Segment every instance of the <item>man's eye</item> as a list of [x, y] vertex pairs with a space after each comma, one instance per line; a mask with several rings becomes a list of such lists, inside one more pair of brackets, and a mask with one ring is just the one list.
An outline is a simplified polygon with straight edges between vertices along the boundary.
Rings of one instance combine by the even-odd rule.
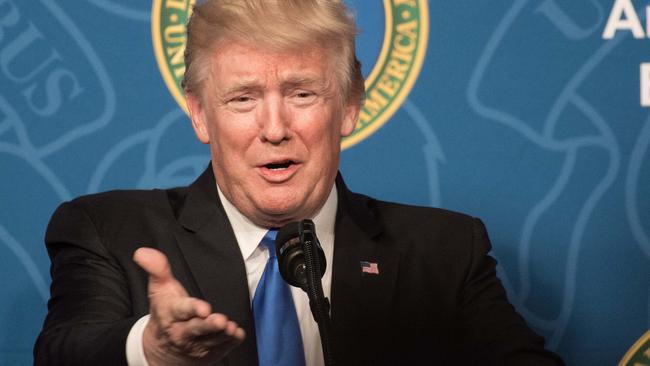
[[317, 97], [316, 93], [315, 93], [311, 91], [299, 90], [301, 91], [295, 91], [292, 95], [293, 100], [297, 103], [301, 104], [301, 105], [305, 104], [309, 104], [315, 101]]
[[240, 96], [235, 98], [231, 101], [235, 102], [242, 103], [248, 102], [252, 100], [252, 98], [248, 96]]
[[235, 110], [240, 111], [249, 111], [255, 107], [255, 97], [248, 95], [242, 95], [234, 97], [228, 101], [228, 105]]

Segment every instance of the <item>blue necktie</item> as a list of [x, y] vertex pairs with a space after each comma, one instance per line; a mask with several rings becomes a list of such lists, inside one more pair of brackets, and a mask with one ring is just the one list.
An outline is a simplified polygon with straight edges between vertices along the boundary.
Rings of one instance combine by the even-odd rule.
[[264, 366], [305, 366], [305, 359], [300, 330], [295, 308], [288, 284], [283, 280], [279, 272], [274, 243], [277, 232], [276, 228], [268, 231], [261, 243], [268, 248], [270, 257], [268, 261], [255, 293], [252, 306], [254, 315], [259, 365]]

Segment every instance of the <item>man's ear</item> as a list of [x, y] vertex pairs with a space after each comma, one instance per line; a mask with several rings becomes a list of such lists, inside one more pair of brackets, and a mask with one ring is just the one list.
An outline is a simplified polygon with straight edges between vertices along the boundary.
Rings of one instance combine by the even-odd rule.
[[191, 93], [186, 93], [186, 102], [188, 109], [190, 118], [192, 122], [192, 126], [196, 135], [198, 140], [207, 145], [210, 141], [206, 116], [205, 110], [201, 102], [201, 98]]
[[355, 127], [359, 116], [360, 106], [356, 102], [351, 102], [345, 107], [343, 119], [341, 126], [341, 136], [345, 137], [349, 135], [353, 132]]

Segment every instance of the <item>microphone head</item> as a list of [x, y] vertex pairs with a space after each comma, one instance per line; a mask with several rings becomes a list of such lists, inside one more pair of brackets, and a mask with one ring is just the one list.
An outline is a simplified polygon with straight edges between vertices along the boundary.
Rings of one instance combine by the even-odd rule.
[[324, 253], [316, 236], [314, 223], [310, 220], [303, 220], [299, 222], [292, 222], [279, 229], [275, 243], [279, 269], [282, 276], [286, 282], [293, 286], [307, 290], [307, 277], [304, 250], [301, 240], [301, 234], [304, 240], [310, 240], [315, 250], [315, 254], [320, 260], [320, 277], [324, 275], [326, 265]]
[[306, 286], [307, 278], [306, 280], [304, 253], [300, 241], [299, 226], [299, 222], [292, 222], [279, 229], [275, 242], [276, 250], [276, 254], [278, 261], [279, 271], [286, 282], [295, 287], [301, 287]]

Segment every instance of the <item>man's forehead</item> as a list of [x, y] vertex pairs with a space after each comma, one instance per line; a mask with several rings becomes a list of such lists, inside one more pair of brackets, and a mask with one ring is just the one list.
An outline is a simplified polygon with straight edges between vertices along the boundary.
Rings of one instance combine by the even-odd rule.
[[327, 50], [319, 47], [312, 47], [302, 50], [275, 50], [239, 42], [230, 42], [214, 49], [212, 56], [210, 71], [212, 75], [222, 82], [235, 82], [239, 84], [258, 84], [271, 77], [285, 83], [303, 84], [310, 83], [322, 83], [331, 77], [329, 59], [327, 55]]

